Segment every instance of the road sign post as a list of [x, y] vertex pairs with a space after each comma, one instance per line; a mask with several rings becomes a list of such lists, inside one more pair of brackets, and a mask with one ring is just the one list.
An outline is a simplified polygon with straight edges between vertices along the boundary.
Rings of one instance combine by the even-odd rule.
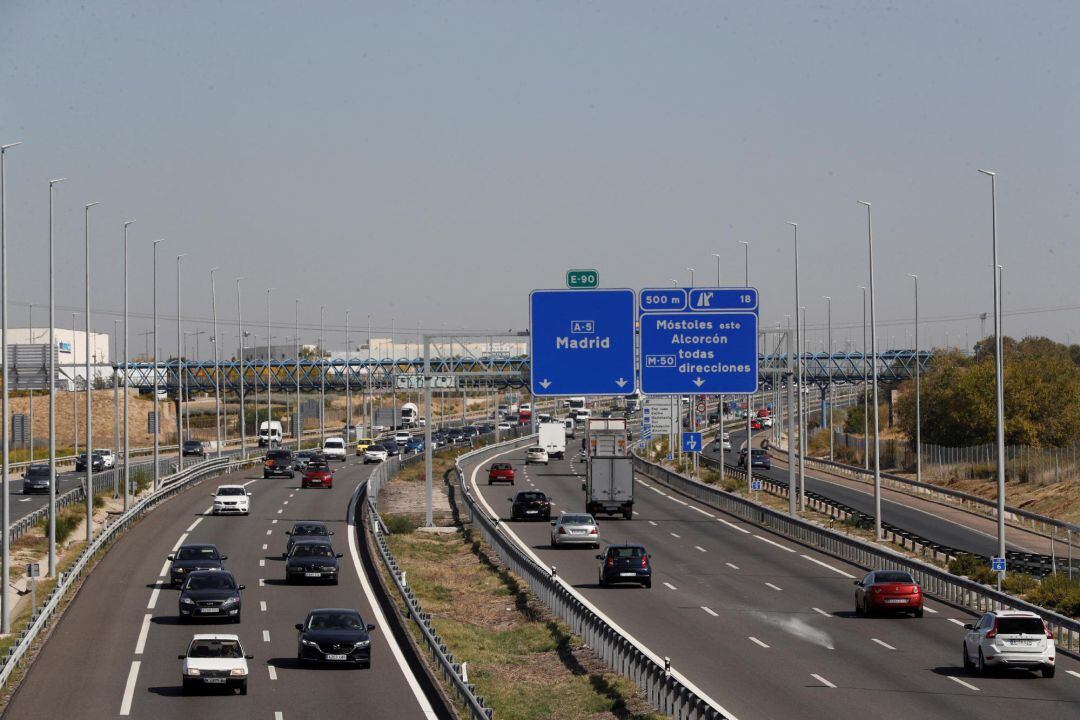
[[618, 395], [635, 391], [635, 292], [628, 289], [598, 290], [535, 290], [530, 295], [531, 392], [536, 397]]

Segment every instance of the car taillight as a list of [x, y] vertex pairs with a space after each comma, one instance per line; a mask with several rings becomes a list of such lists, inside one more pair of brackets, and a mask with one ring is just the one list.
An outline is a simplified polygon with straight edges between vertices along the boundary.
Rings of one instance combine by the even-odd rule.
[[563, 535], [567, 534], [565, 528], [560, 526], [558, 530], [558, 534]]
[[648, 557], [646, 556], [642, 556], [641, 561], [641, 567], [644, 568], [648, 567]]
[[606, 562], [606, 566], [609, 567], [613, 567], [614, 565], [614, 557], [612, 556], [608, 556]]
[[1047, 638], [1053, 640], [1055, 639], [1053, 632], [1045, 621], [1043, 621], [1044, 628]]
[[994, 627], [991, 630], [987, 632], [986, 637], [988, 639], [992, 639], [996, 637], [998, 632], [998, 619], [995, 619]]
[[594, 528], [591, 529], [589, 534], [592, 535], [598, 535], [598, 529], [594, 527]]

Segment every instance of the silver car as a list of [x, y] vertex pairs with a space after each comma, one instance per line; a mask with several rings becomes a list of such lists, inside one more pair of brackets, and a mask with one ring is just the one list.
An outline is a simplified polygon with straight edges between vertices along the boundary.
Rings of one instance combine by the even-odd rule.
[[592, 515], [567, 513], [561, 515], [551, 523], [552, 528], [550, 542], [552, 548], [558, 548], [563, 546], [576, 545], [598, 548], [600, 547], [600, 537], [598, 525]]

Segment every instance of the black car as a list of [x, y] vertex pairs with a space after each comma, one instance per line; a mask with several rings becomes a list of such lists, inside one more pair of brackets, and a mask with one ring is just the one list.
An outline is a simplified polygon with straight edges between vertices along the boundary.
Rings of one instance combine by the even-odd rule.
[[227, 557], [219, 552], [217, 546], [210, 544], [184, 544], [175, 553], [168, 556], [171, 563], [169, 573], [170, 581], [173, 586], [181, 585], [189, 573], [199, 570], [222, 570], [222, 563]]
[[[95, 472], [99, 472], [104, 470], [104, 459], [99, 453], [95, 452], [92, 455], [92, 470]], [[75, 470], [78, 472], [84, 472], [86, 469], [87, 459], [85, 451], [76, 457], [75, 466]]]
[[297, 659], [300, 665], [312, 662], [322, 662], [336, 664], [355, 664], [369, 669], [371, 658], [370, 637], [369, 633], [375, 629], [375, 625], [366, 623], [356, 610], [349, 609], [327, 608], [311, 610], [303, 623], [295, 625], [298, 632]]
[[293, 465], [295, 470], [302, 471], [306, 468], [307, 465], [321, 455], [316, 451], [306, 450], [295, 453]]
[[284, 532], [289, 536], [285, 553], [283, 553], [283, 557], [288, 557], [295, 543], [304, 540], [319, 540], [329, 542], [330, 536], [335, 535], [333, 531], [329, 529], [325, 523], [314, 521], [299, 521], [294, 523], [293, 528]]
[[286, 560], [286, 582], [290, 584], [299, 581], [325, 580], [337, 586], [339, 564], [338, 559], [342, 557], [342, 553], [335, 553], [329, 541], [321, 540], [299, 540], [293, 544]]
[[237, 583], [232, 573], [221, 570], [199, 570], [188, 574], [179, 594], [179, 615], [181, 622], [196, 619], [224, 619], [238, 624], [241, 619], [241, 592], [246, 586]]
[[605, 553], [595, 557], [602, 562], [599, 572], [599, 584], [603, 586], [622, 583], [640, 584], [646, 588], [650, 588], [652, 571], [650, 556], [644, 546], [632, 544], [609, 545]]
[[538, 491], [520, 491], [512, 499], [511, 520], [539, 520], [550, 521], [551, 515], [551, 504], [545, 493]]
[[27, 469], [23, 477], [23, 494], [42, 492], [48, 493], [50, 488], [50, 469], [48, 464], [32, 464]]
[[284, 449], [274, 449], [267, 452], [264, 460], [263, 473], [263, 478], [277, 477], [284, 476], [290, 478], [295, 478], [295, 461], [291, 451]]
[[[751, 452], [751, 468], [759, 467], [765, 469], [771, 469], [771, 458], [766, 450], [758, 448], [753, 448]], [[746, 467], [746, 449], [745, 447], [740, 450], [738, 463], [738, 467]]]
[[186, 457], [191, 456], [205, 457], [206, 455], [205, 445], [201, 441], [195, 440], [188, 440], [183, 443], [182, 450], [182, 455]]

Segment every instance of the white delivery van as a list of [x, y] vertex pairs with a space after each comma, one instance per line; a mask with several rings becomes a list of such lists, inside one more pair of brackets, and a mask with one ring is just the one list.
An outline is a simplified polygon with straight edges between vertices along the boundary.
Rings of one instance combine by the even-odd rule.
[[573, 418], [567, 418], [561, 421], [564, 425], [565, 437], [571, 439], [575, 437], [575, 422]]
[[280, 421], [261, 421], [258, 433], [258, 445], [261, 447], [270, 447], [276, 445], [280, 445], [282, 441], [282, 426]]
[[564, 458], [566, 447], [566, 430], [564, 425], [560, 422], [544, 422], [539, 425], [539, 440], [538, 445], [546, 450], [549, 457], [554, 457], [560, 459]]

